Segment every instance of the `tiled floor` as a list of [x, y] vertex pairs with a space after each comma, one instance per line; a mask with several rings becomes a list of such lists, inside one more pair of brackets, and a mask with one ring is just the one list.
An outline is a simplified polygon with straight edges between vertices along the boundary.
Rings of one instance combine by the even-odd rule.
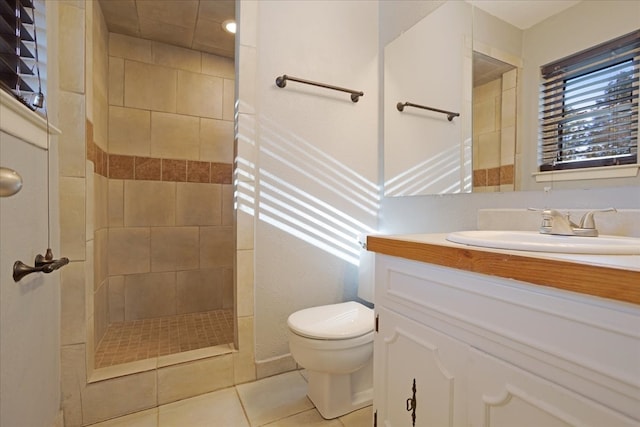
[[95, 367], [100, 368], [176, 353], [224, 344], [233, 342], [233, 310], [217, 310], [206, 312], [185, 314], [167, 317], [116, 323], [109, 326], [95, 353]]
[[152, 409], [94, 425], [93, 427], [257, 427], [297, 427], [301, 426], [320, 427], [370, 427], [372, 423], [372, 410], [370, 406], [333, 420], [324, 420], [306, 396], [306, 381], [300, 371], [294, 371], [206, 394], [196, 397], [168, 404]]

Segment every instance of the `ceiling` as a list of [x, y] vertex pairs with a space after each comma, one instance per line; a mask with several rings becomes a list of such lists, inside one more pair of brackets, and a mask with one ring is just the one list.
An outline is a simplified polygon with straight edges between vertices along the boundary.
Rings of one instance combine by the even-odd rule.
[[[235, 18], [235, 0], [99, 0], [109, 31], [193, 49], [231, 58], [234, 58], [234, 36], [223, 30], [221, 24], [226, 20]], [[516, 1], [494, 0], [466, 0], [470, 3], [499, 18], [504, 20], [521, 29], [526, 29], [555, 14], [580, 2], [580, 0], [522, 0]]]
[[235, 0], [99, 0], [109, 31], [132, 36], [166, 43], [230, 58], [234, 58], [234, 35], [222, 30], [222, 23], [227, 20], [235, 18]]
[[516, 1], [494, 0], [466, 0], [471, 4], [509, 23], [522, 30], [527, 29], [544, 20], [580, 2], [582, 0], [522, 0]]

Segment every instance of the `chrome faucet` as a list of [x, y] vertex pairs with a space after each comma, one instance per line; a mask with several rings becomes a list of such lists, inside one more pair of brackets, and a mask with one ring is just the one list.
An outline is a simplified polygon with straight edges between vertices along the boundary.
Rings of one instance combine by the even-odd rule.
[[595, 225], [594, 214], [597, 212], [616, 212], [616, 208], [608, 208], [604, 209], [594, 210], [585, 213], [577, 225], [571, 220], [569, 212], [565, 214], [553, 209], [546, 209], [542, 210], [542, 223], [539, 231], [543, 234], [595, 237], [599, 235]]

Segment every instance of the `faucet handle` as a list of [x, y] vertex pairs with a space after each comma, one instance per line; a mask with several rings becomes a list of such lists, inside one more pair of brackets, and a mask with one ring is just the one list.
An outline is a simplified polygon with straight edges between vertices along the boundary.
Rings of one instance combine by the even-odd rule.
[[588, 212], [584, 214], [580, 221], [580, 228], [585, 229], [596, 229], [595, 225], [594, 214], [597, 212], [617, 212], [616, 208], [610, 207], [612, 208], [599, 209], [593, 210]]

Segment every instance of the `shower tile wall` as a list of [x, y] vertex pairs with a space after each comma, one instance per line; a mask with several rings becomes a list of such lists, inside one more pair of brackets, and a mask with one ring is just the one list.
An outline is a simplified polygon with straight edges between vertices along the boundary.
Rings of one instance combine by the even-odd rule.
[[514, 189], [514, 170], [516, 131], [516, 96], [517, 70], [513, 69], [503, 74], [502, 77], [477, 87], [473, 88], [473, 191], [489, 192], [494, 191], [508, 191]]
[[234, 242], [232, 189], [234, 69], [233, 60], [164, 44], [111, 33], [109, 37], [108, 150], [108, 295], [108, 322], [117, 322], [228, 308], [233, 306], [233, 268]]

